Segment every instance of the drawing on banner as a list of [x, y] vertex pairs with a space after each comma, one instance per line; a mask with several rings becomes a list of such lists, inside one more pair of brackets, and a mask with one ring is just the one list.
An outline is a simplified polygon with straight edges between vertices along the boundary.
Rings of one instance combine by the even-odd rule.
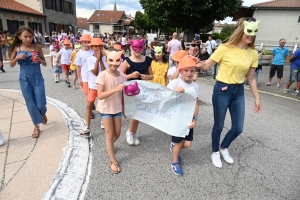
[[132, 96], [124, 95], [125, 109], [125, 117], [133, 118], [156, 128], [170, 135], [180, 137], [185, 137], [189, 132], [189, 126], [191, 122], [193, 117], [196, 100], [196, 96], [195, 92], [193, 88], [187, 88], [184, 93], [178, 93], [171, 90], [170, 89], [159, 84], [146, 81], [134, 80], [136, 81], [129, 81], [124, 83], [125, 85], [129, 85], [137, 82], [138, 87], [140, 91], [138, 95]]

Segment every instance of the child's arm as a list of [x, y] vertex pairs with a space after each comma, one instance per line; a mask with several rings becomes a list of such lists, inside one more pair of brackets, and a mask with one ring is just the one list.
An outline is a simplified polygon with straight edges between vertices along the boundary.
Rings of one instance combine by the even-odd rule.
[[141, 79], [144, 80], [152, 80], [154, 77], [151, 65], [150, 65], [147, 70], [147, 75], [144, 74], [140, 74]]
[[199, 108], [198, 98], [196, 98], [196, 104], [195, 108], [192, 122], [189, 126], [188, 128], [191, 129], [195, 127], [196, 125], [197, 118], [198, 114]]
[[[127, 70], [130, 66], [126, 60], [122, 63], [120, 70], [120, 72], [124, 73], [125, 75]], [[127, 80], [135, 78], [138, 78], [140, 75], [141, 74], [137, 71], [134, 72], [130, 74], [126, 75]]]
[[124, 94], [122, 91], [122, 113], [124, 117], [125, 118], [126, 118], [125, 113], [125, 107], [124, 98]]
[[70, 58], [69, 59], [70, 64], [74, 64], [72, 61], [74, 55], [72, 51]]
[[19, 59], [25, 59], [26, 57], [26, 55], [24, 54], [20, 54], [17, 56], [16, 57], [17, 52], [17, 48], [14, 48], [11, 53], [10, 66], [13, 67], [15, 66]]
[[172, 80], [178, 78], [179, 74], [179, 71], [178, 68], [174, 74], [170, 74], [170, 79]]
[[167, 86], [169, 82], [169, 80], [166, 72], [165, 77], [165, 81]]
[[47, 65], [47, 64], [44, 57], [41, 45], [37, 45], [37, 51], [39, 54], [38, 56], [37, 54], [38, 60], [45, 68]]
[[122, 91], [125, 87], [125, 85], [124, 84], [120, 84], [116, 87], [113, 89], [106, 91], [104, 91], [104, 85], [100, 84], [96, 84], [98, 85], [97, 93], [99, 100], [105, 99], [106, 98], [112, 95], [117, 92]]
[[50, 57], [50, 61], [52, 68], [53, 66], [53, 57], [51, 52]]

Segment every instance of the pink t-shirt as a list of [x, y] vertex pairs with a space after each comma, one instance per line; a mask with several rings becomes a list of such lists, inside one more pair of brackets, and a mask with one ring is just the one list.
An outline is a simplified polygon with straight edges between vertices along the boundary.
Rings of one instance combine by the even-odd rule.
[[176, 39], [172, 39], [172, 40], [168, 42], [168, 47], [172, 48], [171, 49], [170, 52], [170, 56], [172, 56], [176, 51], [180, 50], [181, 46], [181, 42], [180, 41]]
[[[122, 112], [122, 91], [119, 91], [110, 96], [105, 99], [99, 100], [97, 104], [97, 109], [100, 113], [107, 114], [115, 114], [121, 112]], [[120, 72], [120, 75], [117, 77], [110, 75], [106, 70], [99, 73], [96, 82], [99, 86], [99, 84], [104, 85], [104, 91], [108, 91], [115, 88], [116, 87], [120, 84], [123, 84], [127, 79], [126, 80], [126, 75]]]

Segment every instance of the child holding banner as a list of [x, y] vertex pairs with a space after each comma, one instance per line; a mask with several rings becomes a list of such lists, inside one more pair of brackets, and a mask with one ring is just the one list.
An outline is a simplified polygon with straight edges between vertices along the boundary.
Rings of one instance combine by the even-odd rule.
[[[152, 60], [150, 57], [141, 55], [144, 48], [144, 40], [142, 39], [140, 40], [132, 40], [130, 41], [131, 45], [131, 51], [132, 53], [130, 57], [126, 57], [124, 63], [123, 61], [120, 71], [125, 74], [126, 74], [127, 80], [152, 80], [153, 78], [153, 74], [151, 66], [151, 62]], [[131, 119], [130, 124], [130, 126], [126, 134], [127, 143], [130, 145], [139, 145], [139, 140], [138, 140], [136, 132], [138, 127], [139, 121], [135, 120], [136, 119]]]
[[120, 135], [121, 129], [121, 124], [122, 112], [124, 108], [122, 98], [123, 100], [122, 91], [126, 85], [122, 83], [126, 81], [126, 74], [121, 73], [117, 70], [121, 62], [122, 51], [118, 52], [114, 51], [110, 52], [106, 51], [107, 60], [108, 68], [100, 73], [97, 78], [96, 82], [98, 86], [97, 93], [99, 100], [97, 106], [97, 110], [99, 111], [104, 125], [106, 137], [106, 146], [110, 160], [110, 168], [111, 172], [116, 174], [120, 172], [120, 168], [117, 162], [115, 157], [114, 144]]
[[198, 105], [199, 89], [198, 84], [193, 81], [193, 77], [196, 72], [196, 58], [190, 56], [186, 56], [180, 60], [178, 70], [181, 76], [181, 77], [173, 80], [169, 83], [167, 87], [170, 89], [175, 91], [179, 93], [184, 93], [186, 88], [193, 87], [197, 98], [196, 98], [194, 114], [191, 120], [192, 120], [191, 124], [187, 127], [191, 130], [190, 131], [189, 133], [185, 138], [172, 136], [172, 141], [170, 147], [171, 152], [173, 153], [173, 157], [171, 165], [172, 169], [175, 174], [180, 176], [184, 174], [183, 173], [181, 166], [181, 160], [180, 153], [181, 149], [187, 148], [191, 146], [192, 145], [193, 135], [193, 128], [195, 127], [198, 117], [199, 103]]

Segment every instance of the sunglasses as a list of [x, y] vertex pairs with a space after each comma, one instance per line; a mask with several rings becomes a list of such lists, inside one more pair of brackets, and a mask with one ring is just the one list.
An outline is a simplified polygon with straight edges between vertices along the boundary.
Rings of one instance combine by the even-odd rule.
[[256, 22], [256, 18], [247, 17], [243, 17], [244, 21], [251, 21]]

